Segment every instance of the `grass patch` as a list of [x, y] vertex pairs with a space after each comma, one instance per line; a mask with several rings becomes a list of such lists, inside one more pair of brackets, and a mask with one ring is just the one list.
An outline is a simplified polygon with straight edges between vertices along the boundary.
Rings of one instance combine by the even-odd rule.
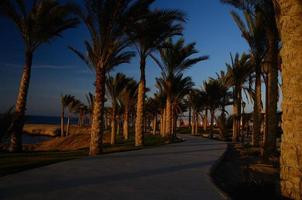
[[[12, 153], [4, 152], [0, 152], [0, 176], [2, 176], [27, 170], [52, 164], [59, 162], [75, 159], [81, 158], [87, 156], [88, 156], [88, 149], [81, 149], [83, 150], [69, 151], [50, 151], [32, 152]], [[107, 154], [110, 153], [130, 151], [135, 150], [142, 149], [142, 147], [134, 147], [134, 140], [131, 139], [127, 141], [117, 140], [117, 145], [104, 144], [103, 154]], [[159, 135], [146, 135], [144, 138], [144, 146], [157, 146], [165, 144], [167, 140]]]
[[147, 146], [157, 146], [165, 144], [167, 140], [164, 138], [163, 138], [159, 135], [148, 135], [144, 137], [144, 145]]
[[51, 164], [68, 160], [80, 158], [88, 155], [88, 151], [86, 150], [78, 150], [80, 151], [64, 152], [35, 152], [13, 153], [0, 153], [0, 176], [2, 176], [22, 171], [29, 169], [35, 168]]

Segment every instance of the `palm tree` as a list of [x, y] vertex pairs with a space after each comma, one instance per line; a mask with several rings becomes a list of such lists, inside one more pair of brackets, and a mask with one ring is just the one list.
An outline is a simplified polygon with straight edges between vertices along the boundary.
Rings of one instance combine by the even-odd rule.
[[240, 129], [241, 110], [242, 98], [242, 90], [248, 91], [250, 95], [251, 94], [253, 93], [249, 87], [245, 87], [244, 84], [247, 80], [253, 71], [253, 65], [251, 65], [250, 60], [250, 56], [244, 53], [242, 55], [236, 54], [234, 58], [231, 54], [231, 63], [225, 65], [227, 66], [226, 83], [228, 86], [233, 87], [233, 134], [232, 138], [233, 142], [238, 142], [238, 140]]
[[282, 123], [283, 133], [281, 147], [281, 159], [280, 157], [281, 165], [281, 192], [283, 196], [292, 199], [302, 199], [302, 184], [297, 184], [302, 182], [301, 172], [302, 170], [302, 163], [298, 161], [302, 154], [301, 143], [301, 128], [302, 120], [301, 115], [302, 101], [301, 103], [302, 87], [301, 83], [302, 75], [301, 67], [302, 65], [301, 55], [302, 45], [301, 41], [302, 25], [302, 4], [300, 0], [274, 0], [277, 15], [276, 16], [277, 21], [282, 43], [281, 58], [282, 56], [282, 74], [283, 86], [282, 84], [283, 97], [282, 110], [283, 108]]
[[128, 82], [129, 81], [125, 75], [121, 73], [118, 73], [114, 76], [116, 77], [109, 76], [106, 80], [106, 91], [111, 100], [111, 105], [112, 103], [111, 109], [112, 107], [111, 128], [111, 144], [115, 144], [116, 139], [117, 123], [116, 121], [117, 117], [118, 99]]
[[227, 92], [228, 88], [223, 85], [216, 79], [211, 79], [206, 82], [203, 83], [203, 88], [202, 88], [205, 93], [206, 99], [207, 99], [206, 102], [208, 102], [208, 107], [210, 111], [211, 127], [210, 126], [211, 133], [210, 131], [209, 137], [212, 138], [213, 136], [214, 125], [215, 115], [215, 111], [219, 108], [224, 106], [225, 97], [227, 96]]
[[75, 98], [74, 96], [68, 95], [61, 95], [61, 104], [62, 108], [61, 115], [61, 137], [65, 136], [64, 135], [64, 124], [65, 112], [65, 108], [69, 106], [69, 105]]
[[259, 137], [261, 126], [261, 114], [262, 110], [261, 89], [261, 64], [266, 52], [266, 47], [265, 43], [266, 41], [265, 34], [263, 26], [264, 20], [262, 12], [257, 11], [254, 16], [248, 12], [244, 11], [245, 20], [247, 25], [242, 21], [238, 14], [234, 12], [231, 13], [234, 20], [242, 33], [242, 35], [248, 43], [250, 47], [251, 55], [251, 60], [253, 61], [255, 69], [255, 94], [254, 103], [253, 126], [254, 129], [253, 134], [253, 139], [252, 143], [255, 147], [259, 145]]
[[130, 43], [128, 38], [125, 34], [129, 28], [133, 27], [133, 24], [141, 20], [144, 15], [148, 12], [150, 4], [154, 1], [116, 0], [85, 0], [85, 10], [77, 12], [85, 24], [90, 34], [90, 41], [85, 41], [87, 55], [80, 52], [73, 48], [71, 48], [81, 59], [85, 61], [88, 66], [95, 70], [96, 77], [95, 86], [95, 99], [92, 124], [91, 132], [90, 155], [95, 155], [102, 152], [103, 124], [105, 92], [106, 73], [120, 64], [129, 62], [130, 58], [134, 56], [133, 52], [127, 51], [126, 50]]
[[152, 99], [151, 97], [147, 98], [146, 105], [146, 114], [152, 118], [152, 134], [154, 135], [156, 134], [157, 124], [157, 116], [159, 112], [159, 100], [155, 95]]
[[135, 98], [137, 94], [137, 88], [138, 84], [137, 83], [134, 79], [128, 78], [127, 84], [126, 84], [119, 97], [119, 100], [123, 107], [124, 112], [123, 117], [123, 135], [125, 140], [128, 140], [129, 136], [129, 120], [131, 108], [134, 106], [135, 102]]
[[221, 109], [221, 113], [220, 117], [216, 118], [217, 125], [220, 131], [220, 135], [221, 139], [225, 139], [226, 133], [227, 135], [226, 124], [226, 116], [227, 112], [225, 107], [232, 104], [231, 100], [233, 97], [233, 93], [229, 91], [230, 87], [229, 81], [228, 78], [228, 74], [223, 71], [220, 71], [220, 74], [217, 73], [217, 79], [216, 79], [219, 83], [220, 86], [219, 91], [219, 92], [221, 96], [220, 105]]
[[[195, 47], [196, 43], [191, 43], [185, 46], [185, 42], [183, 38], [181, 38], [174, 43], [170, 37], [164, 44], [165, 48], [160, 49], [160, 55], [161, 61], [159, 61], [153, 57], [161, 69], [162, 73], [163, 85], [165, 89], [167, 95], [166, 102], [166, 110], [167, 114], [166, 123], [166, 136], [172, 136], [172, 122], [173, 118], [172, 107], [172, 103], [174, 99], [173, 92], [175, 81], [180, 81], [182, 77], [182, 72], [191, 67], [195, 64], [204, 60], [208, 60], [208, 56], [205, 56], [192, 58], [192, 56], [198, 52]], [[175, 92], [179, 91], [174, 90]]]
[[73, 7], [69, 4], [61, 5], [57, 0], [41, 0], [33, 1], [30, 8], [25, 4], [25, 0], [2, 0], [0, 6], [0, 13], [12, 21], [21, 33], [25, 48], [25, 63], [23, 69], [18, 95], [15, 107], [15, 118], [10, 128], [11, 139], [10, 147], [10, 151], [16, 152], [17, 151], [22, 151], [22, 138], [21, 136], [24, 124], [24, 117], [25, 115], [27, 98], [30, 81], [33, 54], [42, 44], [50, 42], [55, 38], [61, 36], [62, 32], [68, 29], [73, 28], [78, 24], [78, 19], [73, 17], [71, 12]]
[[163, 137], [165, 137], [165, 111], [166, 95], [163, 87], [160, 81], [160, 80], [157, 79], [156, 86], [157, 90], [158, 89], [157, 93], [154, 94], [154, 98], [155, 98], [158, 104], [159, 111], [160, 115], [160, 135]]
[[192, 112], [192, 125], [191, 134], [193, 135], [197, 135], [198, 133], [198, 124], [199, 112], [200, 114], [202, 107], [203, 102], [204, 104], [203, 94], [200, 90], [196, 89], [192, 89], [188, 91], [188, 101], [190, 108], [191, 106]]
[[138, 90], [138, 94], [136, 114], [135, 133], [135, 146], [143, 146], [143, 125], [144, 119], [145, 85], [146, 85], [145, 74], [146, 61], [149, 56], [155, 51], [162, 47], [165, 40], [170, 37], [181, 33], [183, 28], [179, 22], [184, 20], [184, 15], [182, 12], [175, 10], [161, 10], [157, 9], [157, 10], [149, 12], [140, 22], [135, 24], [133, 31], [130, 32], [131, 38], [134, 38], [134, 44], [138, 52], [139, 57], [140, 61], [140, 78]]
[[184, 104], [185, 98], [189, 93], [194, 85], [192, 81], [191, 77], [185, 76], [187, 77], [183, 77], [183, 74], [178, 74], [171, 80], [172, 86], [171, 90], [169, 93], [171, 94], [171, 98], [172, 112], [171, 111], [172, 117], [172, 131], [171, 129], [172, 140], [177, 138], [176, 137], [176, 127], [178, 115], [183, 113], [184, 111]]
[[93, 114], [93, 109], [95, 96], [91, 93], [89, 91], [89, 93], [85, 95], [86, 100], [88, 104], [88, 111], [90, 116], [89, 121], [90, 125], [91, 125]]
[[66, 129], [66, 136], [69, 136], [70, 124], [70, 119], [72, 114], [77, 112], [82, 103], [77, 99], [73, 97], [72, 98], [70, 101], [70, 103], [69, 103], [67, 108], [68, 108], [67, 126]]
[[267, 75], [266, 86], [266, 110], [264, 142], [264, 147], [263, 156], [264, 160], [268, 160], [268, 156], [272, 154], [275, 150], [276, 146], [277, 118], [278, 89], [278, 70], [279, 66], [278, 62], [279, 52], [279, 36], [277, 28], [277, 24], [275, 18], [275, 12], [273, 2], [275, 1], [269, 0], [255, 0], [257, 1], [245, 0], [240, 1], [234, 0], [223, 0], [223, 2], [231, 4], [238, 8], [246, 11], [254, 15], [256, 12], [260, 12], [263, 16], [263, 27], [265, 32], [266, 40], [267, 51], [264, 60]]

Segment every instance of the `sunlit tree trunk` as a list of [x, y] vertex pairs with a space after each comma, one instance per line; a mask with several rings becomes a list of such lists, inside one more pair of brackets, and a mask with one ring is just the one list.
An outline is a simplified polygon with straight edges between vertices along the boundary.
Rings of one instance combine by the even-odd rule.
[[15, 107], [15, 114], [14, 119], [9, 129], [9, 132], [11, 136], [10, 141], [10, 145], [9, 150], [12, 152], [18, 152], [22, 151], [22, 135], [25, 117], [27, 99], [30, 81], [32, 62], [32, 56], [33, 58], [32, 52], [28, 51], [26, 51], [25, 56], [25, 63], [19, 88], [17, 100]]
[[192, 110], [192, 125], [191, 134], [194, 135], [195, 135], [195, 127], [196, 129], [195, 122], [196, 124], [195, 120], [196, 122], [195, 115], [195, 110]]
[[155, 135], [156, 135], [157, 123], [157, 114], [154, 114], [153, 119], [153, 123], [152, 134]]
[[172, 120], [173, 116], [172, 111], [172, 104], [170, 96], [168, 94], [166, 101], [166, 135], [169, 137], [171, 137], [172, 133]]
[[90, 146], [89, 155], [93, 156], [98, 154], [102, 152], [103, 136], [103, 126], [104, 120], [103, 122], [104, 111], [105, 91], [105, 83], [106, 79], [105, 74], [105, 69], [103, 68], [97, 67], [96, 69], [95, 94], [95, 99], [93, 113], [93, 117], [91, 129], [91, 135]]
[[165, 136], [166, 138], [166, 109], [164, 109], [163, 116], [163, 127], [162, 127], [163, 129], [162, 133], [164, 138]]
[[142, 146], [143, 144], [143, 139], [144, 121], [144, 117], [145, 91], [145, 67], [146, 63], [145, 58], [141, 58], [140, 69], [141, 75], [139, 84], [138, 89], [138, 96], [136, 114], [135, 133], [135, 146]]
[[278, 21], [278, 27], [281, 35], [282, 45], [281, 55], [283, 64], [282, 65], [282, 73], [283, 83], [282, 87], [283, 95], [282, 109], [283, 113], [282, 118], [282, 125], [283, 131], [281, 147], [281, 157], [280, 161], [281, 175], [281, 191], [283, 196], [293, 199], [302, 199], [302, 164], [301, 160], [302, 154], [302, 119], [301, 115], [302, 111], [302, 72], [301, 68], [302, 64], [302, 4], [301, 0], [276, 0], [276, 12], [279, 16]]
[[129, 136], [129, 109], [127, 105], [125, 107], [123, 118], [123, 136], [125, 140], [128, 140]]
[[112, 113], [111, 128], [111, 138], [110, 143], [111, 145], [115, 144], [116, 138], [117, 129], [116, 118], [116, 105], [113, 101], [112, 106]]
[[207, 130], [208, 118], [207, 119], [208, 115], [208, 109], [205, 109], [205, 113], [203, 125], [204, 131], [206, 131]]

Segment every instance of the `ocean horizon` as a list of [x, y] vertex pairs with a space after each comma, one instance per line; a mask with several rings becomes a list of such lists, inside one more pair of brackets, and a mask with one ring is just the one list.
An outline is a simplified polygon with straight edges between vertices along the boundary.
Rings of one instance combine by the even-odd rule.
[[[30, 124], [54, 124], [56, 125], [61, 123], [61, 117], [57, 116], [47, 116], [31, 115], [27, 115], [25, 119], [25, 123]], [[70, 123], [72, 124], [76, 124], [78, 123], [78, 119], [73, 117], [74, 118], [70, 118]], [[67, 117], [64, 118], [65, 123], [67, 123]]]

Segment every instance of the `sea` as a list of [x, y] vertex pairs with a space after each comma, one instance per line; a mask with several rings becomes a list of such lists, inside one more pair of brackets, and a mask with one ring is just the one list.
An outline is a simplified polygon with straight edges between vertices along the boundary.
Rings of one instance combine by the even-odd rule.
[[[52, 116], [38, 116], [28, 115], [30, 116], [26, 116], [25, 123], [30, 124], [49, 124], [56, 125], [61, 123], [61, 119], [60, 117]], [[78, 123], [78, 119], [76, 118], [70, 118], [70, 124], [76, 124]], [[67, 118], [65, 116], [64, 120], [66, 124], [67, 122]]]
[[[30, 124], [45, 124], [58, 125], [61, 123], [61, 119], [60, 117], [50, 116], [26, 116], [25, 123]], [[48, 136], [43, 136], [37, 135], [39, 136], [23, 134], [22, 139], [24, 144], [35, 144], [52, 139], [54, 137]], [[76, 118], [70, 118], [70, 124], [76, 124], [78, 123], [78, 119]], [[65, 124], [67, 123], [67, 118], [64, 118]]]

